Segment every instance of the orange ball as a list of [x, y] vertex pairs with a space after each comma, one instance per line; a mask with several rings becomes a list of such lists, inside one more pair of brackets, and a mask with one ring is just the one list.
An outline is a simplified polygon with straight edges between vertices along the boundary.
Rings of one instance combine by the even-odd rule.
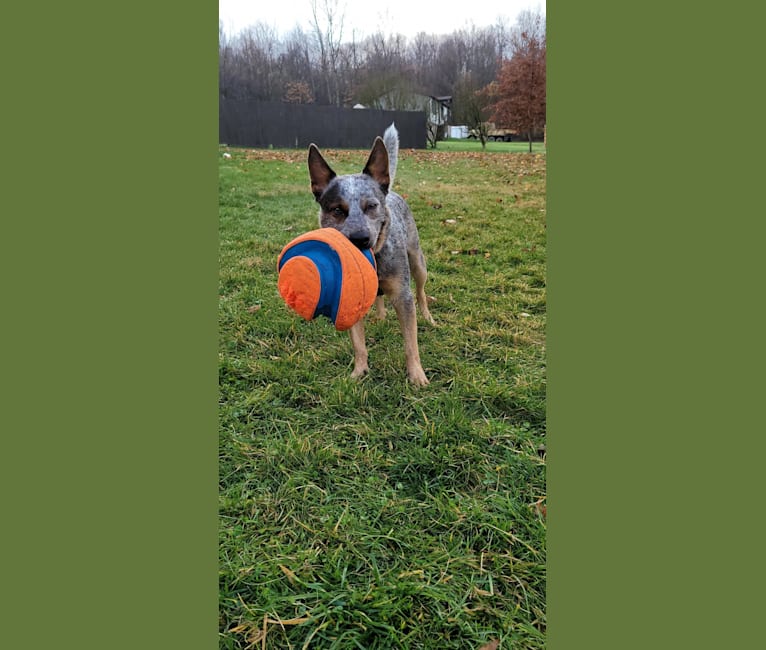
[[328, 317], [339, 331], [349, 329], [368, 312], [377, 295], [378, 287], [376, 263], [372, 250], [361, 250], [337, 230], [330, 228], [322, 228], [302, 234], [286, 245], [280, 254], [277, 262], [278, 278], [278, 290], [288, 306], [307, 321], [322, 315]]

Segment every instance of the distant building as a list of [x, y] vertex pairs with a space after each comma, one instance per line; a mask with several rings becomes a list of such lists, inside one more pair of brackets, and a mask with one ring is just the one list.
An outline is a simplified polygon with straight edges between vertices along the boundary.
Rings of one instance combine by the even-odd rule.
[[469, 137], [469, 129], [467, 125], [460, 125], [456, 126], [449, 126], [449, 139], [465, 139]]
[[394, 89], [376, 99], [370, 107], [388, 110], [423, 111], [427, 114], [427, 129], [429, 133], [429, 138], [434, 140], [448, 137], [448, 126], [451, 121], [452, 96], [431, 96], [400, 89]]

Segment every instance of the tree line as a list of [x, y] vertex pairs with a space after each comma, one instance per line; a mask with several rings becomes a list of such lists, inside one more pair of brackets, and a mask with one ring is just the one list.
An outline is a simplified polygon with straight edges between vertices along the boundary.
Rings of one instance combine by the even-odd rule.
[[447, 35], [435, 35], [422, 32], [409, 39], [400, 34], [377, 33], [360, 38], [344, 29], [344, 17], [337, 0], [312, 0], [312, 22], [308, 31], [298, 26], [284, 35], [264, 23], [257, 23], [233, 36], [227, 35], [219, 23], [219, 92], [224, 98], [349, 106], [361, 104], [369, 108], [382, 108], [381, 99], [386, 98], [386, 109], [410, 110], [409, 100], [413, 94], [452, 97], [452, 124], [469, 124], [482, 139], [482, 126], [487, 120], [500, 121], [530, 135], [544, 126], [545, 86], [545, 19], [539, 11], [526, 10], [519, 14], [514, 25], [498, 18], [492, 26], [480, 28], [474, 26], [458, 29]]

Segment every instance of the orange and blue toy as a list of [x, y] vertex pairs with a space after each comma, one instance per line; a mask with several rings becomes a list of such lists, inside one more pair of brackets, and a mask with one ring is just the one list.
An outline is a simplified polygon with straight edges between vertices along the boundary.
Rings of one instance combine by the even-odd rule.
[[300, 235], [285, 246], [279, 255], [277, 263], [279, 292], [288, 306], [305, 320], [311, 320], [320, 315], [327, 316], [338, 331], [349, 329], [368, 313], [379, 291], [375, 257], [371, 249], [361, 250], [337, 230], [330, 228], [321, 228]]

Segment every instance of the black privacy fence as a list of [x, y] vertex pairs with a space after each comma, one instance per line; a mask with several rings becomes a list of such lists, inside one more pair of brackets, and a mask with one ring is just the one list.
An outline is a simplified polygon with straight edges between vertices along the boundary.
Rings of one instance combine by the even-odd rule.
[[321, 148], [369, 148], [377, 137], [394, 121], [399, 134], [401, 148], [426, 148], [426, 113], [422, 111], [396, 111], [373, 109], [357, 109], [308, 104], [294, 104], [278, 102], [234, 100], [219, 97], [219, 144], [258, 148], [306, 148], [312, 142]]

